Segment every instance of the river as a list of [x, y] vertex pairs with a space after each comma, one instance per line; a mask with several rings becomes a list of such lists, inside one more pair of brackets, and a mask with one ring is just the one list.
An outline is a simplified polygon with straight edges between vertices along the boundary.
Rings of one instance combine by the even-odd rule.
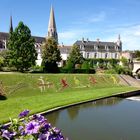
[[48, 114], [46, 116], [49, 122], [51, 123], [55, 126], [59, 128], [61, 128], [63, 134], [71, 140], [140, 140], [140, 96], [139, 96], [131, 98], [125, 99], [116, 98], [116, 97], [104, 99], [75, 106], [71, 107]]

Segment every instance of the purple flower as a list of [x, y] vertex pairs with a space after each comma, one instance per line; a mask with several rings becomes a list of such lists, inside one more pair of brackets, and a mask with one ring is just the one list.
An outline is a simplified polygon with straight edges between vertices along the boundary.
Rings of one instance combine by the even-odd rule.
[[38, 140], [50, 140], [48, 139], [49, 137], [49, 133], [47, 134], [40, 134]]
[[41, 115], [33, 115], [33, 118], [31, 119], [38, 121], [40, 123], [46, 122], [48, 120], [46, 119], [45, 118], [45, 117]]
[[29, 122], [26, 126], [25, 131], [26, 134], [34, 134], [38, 133], [40, 126], [37, 122], [33, 121]]
[[53, 129], [52, 127], [52, 132], [49, 138], [51, 140], [64, 140], [64, 137], [62, 135], [60, 130], [54, 127]]
[[15, 134], [16, 133], [11, 133], [7, 130], [4, 130], [2, 134], [2, 137], [8, 139], [6, 140], [10, 140]]
[[19, 118], [25, 117], [29, 114], [29, 110], [25, 110], [19, 114]]
[[41, 124], [40, 131], [41, 133], [46, 134], [48, 133], [51, 128], [51, 125], [48, 123], [43, 123], [45, 124]]

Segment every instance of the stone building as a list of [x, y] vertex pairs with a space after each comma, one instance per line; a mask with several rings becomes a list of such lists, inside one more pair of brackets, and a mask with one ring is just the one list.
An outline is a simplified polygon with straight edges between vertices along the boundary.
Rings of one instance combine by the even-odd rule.
[[122, 43], [120, 38], [120, 34], [118, 37], [118, 40], [115, 42], [105, 42], [101, 41], [98, 39], [95, 41], [90, 41], [89, 39], [85, 40], [84, 39], [84, 38], [81, 40], [75, 42], [76, 45], [80, 47], [81, 53], [82, 53], [84, 58], [104, 58], [102, 59], [109, 58], [118, 59], [120, 58], [120, 54], [122, 50]]
[[[84, 39], [76, 41], [74, 44], [78, 45], [80, 47], [81, 53], [82, 53], [84, 58], [111, 58], [118, 59], [120, 58], [120, 54], [122, 50], [122, 43], [119, 34], [118, 39], [116, 42], [103, 42], [98, 39], [95, 41], [90, 41], [89, 39], [85, 40]], [[55, 19], [53, 7], [51, 7], [50, 14], [49, 22], [48, 27], [48, 32], [46, 38], [53, 37], [58, 43], [58, 36]], [[37, 65], [41, 65], [42, 60], [41, 55], [41, 46], [44, 41], [45, 41], [45, 37], [41, 37], [33, 36], [33, 37], [35, 40], [35, 45], [34, 45], [38, 54], [37, 59], [36, 61]], [[60, 52], [61, 54], [62, 60], [66, 61], [68, 57], [72, 47], [72, 44], [71, 46], [59, 45]], [[0, 50], [7, 49], [7, 44], [9, 33], [1, 32], [0, 33]], [[13, 31], [12, 18], [11, 16], [10, 19], [10, 27], [9, 32], [11, 32]]]

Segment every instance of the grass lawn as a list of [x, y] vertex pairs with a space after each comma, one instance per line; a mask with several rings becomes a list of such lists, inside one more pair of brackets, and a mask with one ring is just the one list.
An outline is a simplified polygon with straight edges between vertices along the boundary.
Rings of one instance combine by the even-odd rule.
[[[1, 74], [0, 77], [0, 81], [2, 81], [1, 88], [6, 94], [7, 98], [6, 100], [0, 100], [0, 122], [7, 122], [9, 119], [9, 117], [13, 118], [17, 116], [19, 113], [25, 109], [27, 109], [31, 110], [31, 114], [32, 114], [58, 107], [67, 105], [83, 101], [86, 101], [99, 98], [108, 96], [113, 95], [117, 93], [122, 92], [133, 90], [137, 89], [133, 87], [131, 87], [123, 86], [119, 84], [119, 79], [114, 75], [105, 75], [71, 74], [20, 74], [16, 73], [18, 74]], [[45, 87], [41, 93], [41, 91], [42, 83], [42, 79], [45, 84]]]

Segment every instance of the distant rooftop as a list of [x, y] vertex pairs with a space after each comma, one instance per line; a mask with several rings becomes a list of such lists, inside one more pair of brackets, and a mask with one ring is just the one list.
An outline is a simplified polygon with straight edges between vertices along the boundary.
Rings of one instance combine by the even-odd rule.
[[[9, 34], [10, 33], [0, 32], [0, 39], [4, 40], [8, 40]], [[32, 36], [35, 40], [35, 42], [40, 43], [44, 42], [45, 41], [45, 37]]]

